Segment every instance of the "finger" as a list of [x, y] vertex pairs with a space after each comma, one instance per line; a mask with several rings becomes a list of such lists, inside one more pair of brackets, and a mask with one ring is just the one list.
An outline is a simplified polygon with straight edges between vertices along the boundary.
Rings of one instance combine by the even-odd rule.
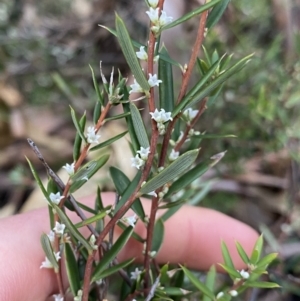
[[[184, 207], [165, 223], [165, 240], [157, 258], [160, 263], [167, 262], [175, 263], [179, 262], [196, 269], [207, 269], [212, 263], [221, 262], [220, 242], [222, 238], [227, 244], [237, 268], [243, 266], [234, 248], [234, 239], [238, 240], [249, 253], [257, 236], [256, 232], [249, 227], [220, 213], [208, 209], [189, 207]], [[5, 300], [28, 300], [44, 301], [47, 297], [57, 291], [56, 281], [52, 270], [38, 269], [45, 256], [40, 245], [40, 234], [49, 232], [48, 210], [42, 209], [25, 214], [16, 216], [0, 221], [0, 239], [7, 243], [0, 249], [0, 268], [1, 272], [0, 279], [2, 284], [0, 288], [0, 296], [6, 296]], [[120, 259], [135, 257], [142, 261], [142, 245], [132, 239], [120, 254]], [[140, 221], [134, 230], [144, 238], [147, 230]], [[114, 201], [114, 193], [107, 193], [102, 196], [106, 205]], [[146, 213], [149, 212], [151, 203], [147, 201], [143, 201]], [[92, 204], [94, 197], [85, 200], [86, 203]], [[72, 212], [71, 215], [73, 219], [77, 219]]]

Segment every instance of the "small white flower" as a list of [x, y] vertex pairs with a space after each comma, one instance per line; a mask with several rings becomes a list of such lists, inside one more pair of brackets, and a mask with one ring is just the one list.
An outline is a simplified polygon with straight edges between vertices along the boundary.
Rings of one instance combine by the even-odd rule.
[[94, 234], [92, 234], [89, 240], [89, 242], [93, 249], [96, 250], [98, 249], [98, 246], [94, 243], [96, 242], [96, 238]]
[[149, 7], [150, 5], [152, 8], [156, 8], [158, 4], [158, 0], [148, 0]]
[[124, 221], [130, 225], [130, 226], [135, 227], [135, 224], [137, 220], [136, 218], [136, 214], [132, 215], [134, 216], [126, 217], [125, 216]]
[[150, 112], [151, 118], [155, 120], [158, 123], [162, 123], [173, 120], [171, 116], [171, 112], [165, 112], [165, 110], [163, 109], [160, 110], [160, 113], [156, 108], [154, 112]]
[[183, 114], [188, 121], [190, 121], [194, 119], [198, 113], [200, 111], [196, 110], [191, 109], [193, 108], [190, 108], [186, 109], [183, 113]]
[[140, 93], [144, 92], [141, 86], [137, 83], [135, 79], [134, 78], [134, 83], [130, 85], [131, 89], [129, 92], [129, 94], [134, 93]]
[[61, 168], [64, 168], [70, 176], [74, 174], [74, 171], [75, 163], [70, 164], [66, 163], [66, 165]]
[[233, 290], [229, 291], [229, 294], [233, 297], [234, 297], [238, 295], [238, 292], [236, 290]]
[[144, 148], [145, 147], [141, 147], [139, 151], [136, 152], [140, 155], [140, 156], [142, 160], [146, 161], [148, 158], [149, 153], [150, 155], [150, 147]]
[[223, 292], [219, 292], [216, 297], [216, 299], [219, 299], [224, 296], [224, 293]]
[[162, 26], [166, 25], [172, 22], [173, 21], [173, 17], [169, 16], [168, 17], [165, 11], [161, 11], [161, 14], [159, 20], [159, 25]]
[[132, 272], [130, 272], [131, 276], [130, 275], [130, 279], [135, 280], [137, 279], [142, 272], [142, 270], [141, 272], [138, 268], [134, 268], [136, 269]]
[[157, 197], [157, 195], [155, 191], [153, 191], [149, 193], [146, 195]]
[[137, 154], [134, 158], [131, 158], [131, 165], [132, 167], [136, 167], [138, 169], [144, 165], [145, 161], [141, 159]]
[[75, 298], [74, 296], [74, 301], [81, 301], [82, 299], [82, 294], [83, 294], [82, 290], [80, 290], [77, 292], [77, 296]]
[[47, 257], [45, 257], [45, 261], [43, 261], [40, 267], [40, 269], [45, 268], [53, 268], [53, 265], [52, 264]]
[[89, 143], [93, 144], [92, 143], [96, 144], [99, 143], [99, 139], [101, 136], [102, 135], [97, 135], [95, 131], [95, 128], [93, 126], [89, 126], [91, 127], [88, 127], [87, 131], [87, 135], [86, 135], [88, 143]]
[[158, 79], [156, 74], [153, 75], [149, 73], [149, 77], [148, 82], [151, 87], [158, 86], [159, 86], [160, 82], [161, 84], [162, 82], [163, 81]]
[[60, 234], [63, 235], [65, 227], [66, 226], [62, 223], [60, 223], [56, 221], [55, 226], [53, 229], [53, 230], [56, 234]]
[[176, 160], [179, 156], [179, 152], [176, 152], [173, 148], [169, 156], [169, 160], [172, 161]]
[[149, 11], [146, 11], [147, 16], [148, 15], [150, 19], [153, 24], [157, 24], [159, 21], [159, 8], [155, 8], [155, 9], [151, 7], [150, 6]]
[[59, 192], [55, 193], [57, 194], [51, 193], [50, 192], [50, 197], [49, 195], [51, 201], [55, 204], [58, 205], [60, 203], [61, 199], [65, 198], [59, 194], [61, 193]]
[[49, 233], [48, 235], [47, 233], [48, 239], [49, 237], [50, 242], [54, 242], [55, 238], [55, 232], [51, 230]]
[[239, 272], [243, 279], [248, 279], [250, 276], [248, 272], [244, 270], [242, 270]]
[[146, 51], [145, 52], [145, 48], [144, 46], [140, 46], [140, 51], [136, 52], [137, 57], [141, 60], [143, 60], [147, 61], [148, 57], [148, 55]]
[[64, 298], [59, 294], [55, 294], [54, 296], [53, 294], [54, 301], [64, 301]]

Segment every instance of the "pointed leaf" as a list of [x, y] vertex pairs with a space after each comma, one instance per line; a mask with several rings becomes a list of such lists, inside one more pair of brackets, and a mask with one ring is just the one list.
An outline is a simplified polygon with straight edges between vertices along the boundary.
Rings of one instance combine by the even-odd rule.
[[236, 242], [236, 247], [239, 254], [244, 263], [249, 264], [250, 262], [250, 260], [248, 256], [241, 245], [240, 244], [239, 242]]
[[229, 266], [221, 264], [219, 264], [230, 276], [232, 279], [241, 278], [241, 276], [239, 272], [233, 268], [229, 267]]
[[168, 24], [161, 29], [163, 30], [168, 29], [176, 26], [198, 15], [216, 5], [221, 0], [213, 0], [209, 2], [192, 11], [180, 18]]
[[93, 113], [93, 120], [94, 124], [98, 124], [97, 123], [100, 117], [101, 113], [102, 104], [98, 101], [95, 104], [95, 105]]
[[[216, 279], [216, 269], [214, 265], [210, 268], [210, 269], [207, 275], [206, 280], [206, 284], [207, 288], [211, 290], [213, 293]], [[212, 300], [207, 296], [204, 296], [202, 300], [203, 301], [208, 301]]]
[[94, 251], [93, 250], [92, 246], [89, 243], [81, 234], [69, 218], [57, 205], [53, 204], [53, 206], [57, 213], [59, 217], [63, 224], [65, 224], [66, 227], [71, 234], [72, 235], [90, 252]]
[[[136, 154], [136, 153], [139, 149], [139, 144], [135, 131], [132, 118], [130, 117], [132, 116], [128, 116], [126, 117], [125, 118], [126, 122], [129, 133], [130, 136], [133, 149], [133, 153]], [[123, 103], [122, 105], [125, 113], [130, 113], [130, 108], [129, 103]]]
[[[126, 175], [120, 170], [114, 167], [110, 167], [110, 173], [113, 180], [115, 186], [117, 190], [118, 194], [122, 196], [125, 191], [128, 187], [130, 183], [130, 181]], [[136, 199], [133, 204], [132, 207], [133, 211], [138, 215], [141, 220], [144, 220], [145, 216], [145, 213], [142, 205], [140, 199]]]
[[123, 194], [122, 195], [121, 199], [119, 201], [116, 206], [115, 211], [116, 212], [123, 206], [132, 194], [136, 188], [139, 182], [141, 175], [141, 171], [139, 171], [131, 182], [127, 187]]
[[91, 69], [93, 82], [94, 86], [98, 99], [99, 103], [103, 106], [104, 106], [104, 99], [102, 93], [100, 91], [99, 86], [96, 79], [94, 72], [91, 66], [92, 65], [89, 65], [90, 69]]
[[129, 131], [124, 131], [126, 132], [123, 132], [117, 135], [110, 139], [106, 140], [106, 141], [99, 144], [91, 148], [90, 151], [93, 151], [98, 150], [104, 147], [111, 145], [111, 144], [125, 136], [128, 132]]
[[195, 135], [191, 138], [196, 139], [211, 139], [228, 138], [235, 138], [238, 136], [231, 134], [226, 134], [222, 135], [214, 134], [202, 134], [198, 135]]
[[69, 282], [71, 291], [73, 295], [73, 296], [77, 296], [78, 290], [81, 288], [80, 283], [79, 273], [76, 259], [72, 248], [70, 244], [66, 243], [65, 245], [64, 243], [64, 249], [65, 257], [66, 269]]
[[42, 234], [40, 241], [41, 241], [41, 244], [46, 256], [51, 263], [54, 268], [54, 269], [58, 269], [59, 267], [58, 263], [54, 254], [54, 252], [50, 241], [47, 235], [46, 234]]
[[226, 266], [234, 270], [235, 270], [235, 268], [229, 252], [227, 247], [225, 243], [225, 242], [222, 241], [221, 247], [222, 251], [223, 258]]
[[131, 236], [133, 231], [133, 227], [129, 226], [120, 236], [108, 252], [106, 252], [99, 263], [95, 268], [93, 273], [92, 280], [95, 281], [95, 279], [99, 279], [101, 275], [104, 270], [109, 264], [111, 262], [114, 260], [120, 251], [125, 245]]
[[265, 268], [273, 261], [278, 257], [278, 253], [271, 253], [267, 255], [257, 262], [257, 263], [256, 267], [259, 268]]
[[147, 91], [151, 88], [143, 72], [138, 60], [135, 52], [129, 35], [125, 25], [122, 19], [116, 14], [116, 30], [119, 43], [123, 53], [128, 65], [129, 65], [130, 69], [139, 85], [145, 90]]
[[130, 112], [126, 112], [126, 113], [119, 114], [111, 117], [105, 118], [104, 122], [115, 120], [127, 117], [131, 115], [131, 114]]
[[[172, 112], [174, 108], [174, 103], [175, 99], [174, 95], [173, 78], [172, 66], [170, 63], [163, 60], [162, 60], [160, 56], [159, 60], [158, 69], [158, 78], [163, 81], [162, 82], [159, 86], [159, 94], [160, 108], [164, 108], [166, 112]], [[164, 54], [165, 56], [169, 56], [167, 50], [164, 45], [160, 52], [160, 54]]]
[[[76, 224], [75, 225], [76, 228], [80, 228], [82, 227], [98, 221], [105, 218], [107, 215], [106, 211], [106, 210], [99, 213]], [[110, 206], [107, 207], [109, 208], [105, 208], [108, 210], [112, 207]]]
[[93, 160], [84, 165], [81, 169], [76, 172], [71, 178], [72, 183], [70, 189], [70, 193], [72, 193], [79, 189], [82, 186], [107, 162], [109, 158], [108, 154], [102, 156], [98, 159], [97, 160]]
[[132, 103], [130, 103], [130, 108], [131, 116], [133, 123], [134, 129], [138, 140], [141, 147], [146, 148], [147, 148], [150, 146], [148, 137], [143, 120], [139, 111], [137, 107]]
[[[80, 155], [81, 151], [82, 139], [79, 133], [77, 131], [75, 138], [73, 149], [73, 157], [74, 161], [77, 161]], [[84, 132], [86, 121], [86, 113], [84, 113], [79, 122], [79, 126], [80, 126], [82, 132]]]
[[111, 267], [105, 270], [92, 279], [92, 281], [97, 281], [101, 279], [103, 279], [118, 272], [120, 270], [125, 268], [131, 264], [134, 260], [134, 257], [133, 259], [129, 259], [125, 261], [118, 264], [114, 265]]
[[245, 285], [249, 287], [264, 288], [280, 288], [280, 287], [277, 283], [269, 282], [260, 281], [258, 282], [246, 282]]
[[256, 242], [250, 258], [250, 262], [255, 265], [256, 265], [260, 258], [263, 246], [263, 236], [261, 235], [257, 240]]
[[214, 293], [205, 285], [198, 279], [187, 269], [185, 267], [181, 266], [182, 269], [184, 273], [189, 279], [195, 287], [205, 295], [211, 299], [212, 300], [216, 299], [215, 298]]
[[209, 14], [206, 23], [206, 27], [209, 29], [215, 25], [220, 19], [227, 7], [230, 1], [231, 0], [223, 0], [216, 5], [215, 5]]
[[180, 175], [192, 165], [198, 156], [199, 150], [190, 150], [192, 151], [188, 151], [182, 155], [173, 162], [159, 173], [151, 179], [144, 185], [141, 187], [140, 192], [142, 194], [147, 194], [161, 187], [165, 184], [174, 179]]
[[155, 223], [153, 237], [151, 249], [151, 251], [156, 251], [158, 254], [158, 252], [162, 245], [164, 237], [164, 224], [162, 219], [160, 217]]
[[85, 136], [80, 125], [78, 120], [77, 119], [76, 114], [73, 108], [71, 107], [70, 106], [71, 112], [71, 116], [76, 129], [78, 134], [80, 135], [81, 139], [87, 143], [86, 137]]

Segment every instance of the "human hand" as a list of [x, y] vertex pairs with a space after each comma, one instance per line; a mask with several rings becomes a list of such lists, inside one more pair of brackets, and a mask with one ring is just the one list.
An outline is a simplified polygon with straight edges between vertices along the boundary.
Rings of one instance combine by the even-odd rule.
[[[209, 209], [184, 206], [165, 223], [165, 237], [164, 242], [156, 258], [159, 263], [180, 263], [194, 269], [206, 270], [213, 264], [222, 262], [221, 244], [222, 240], [226, 243], [236, 268], [240, 269], [244, 268], [244, 264], [239, 257], [235, 247], [235, 241], [239, 241], [245, 250], [250, 253], [258, 236], [256, 232], [248, 226], [221, 213]], [[27, 213], [0, 220], [0, 301], [44, 301], [50, 296], [58, 292], [57, 285], [53, 271], [39, 268], [45, 256], [40, 243], [40, 234], [49, 232], [49, 225], [48, 210], [44, 208]], [[131, 239], [122, 251], [118, 258], [120, 261], [134, 257], [140, 262], [142, 258], [142, 245], [135, 240]], [[103, 193], [102, 195], [105, 205], [112, 204], [116, 195], [112, 193]], [[145, 226], [139, 221], [134, 229], [140, 236], [145, 237]], [[146, 213], [150, 211], [150, 201], [144, 200], [143, 204]], [[94, 197], [86, 198], [83, 202], [92, 204]], [[79, 219], [74, 213], [70, 213], [70, 217], [74, 220]], [[121, 230], [116, 228], [116, 235], [120, 234]]]

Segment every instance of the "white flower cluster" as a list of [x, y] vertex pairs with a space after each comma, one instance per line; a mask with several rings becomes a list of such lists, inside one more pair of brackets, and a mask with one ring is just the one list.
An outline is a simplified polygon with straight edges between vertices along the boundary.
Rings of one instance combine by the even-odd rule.
[[135, 280], [137, 280], [139, 276], [142, 272], [142, 271], [137, 268], [134, 268], [136, 269], [132, 272], [129, 273], [131, 274], [130, 279]]
[[[53, 266], [49, 259], [46, 257], [45, 256], [45, 261], [43, 261], [40, 267], [40, 269], [45, 268], [49, 268], [49, 269], [53, 268]], [[58, 253], [53, 253], [55, 257], [56, 261], [59, 261], [60, 257], [61, 259], [60, 252], [56, 252]]]
[[173, 148], [172, 150], [168, 158], [169, 158], [170, 161], [175, 161], [179, 156], [179, 152], [174, 150]]
[[49, 195], [51, 202], [52, 202], [57, 205], [59, 205], [59, 204], [61, 200], [62, 199], [65, 197], [61, 196], [60, 192], [55, 193], [57, 194], [51, 193], [50, 192], [50, 197]]
[[69, 176], [72, 176], [74, 174], [75, 170], [74, 171], [75, 165], [75, 163], [70, 164], [66, 163], [66, 165], [65, 165], [61, 168], [65, 169]]
[[135, 226], [135, 224], [137, 220], [136, 214], [132, 215], [134, 216], [124, 217], [123, 219], [124, 223], [125, 221], [126, 223], [134, 228]]
[[[147, 61], [148, 59], [148, 55], [146, 51], [145, 50], [145, 46], [140, 46], [140, 50], [137, 52], [136, 53], [137, 57], [141, 60]], [[154, 57], [153, 61], [156, 62], [158, 61], [159, 57], [159, 55], [158, 55]], [[154, 47], [156, 50], [156, 47], [157, 43], [156, 42]]]
[[148, 158], [148, 156], [150, 153], [150, 147], [144, 148], [145, 147], [141, 147], [134, 158], [131, 158], [131, 166], [136, 168], [139, 169], [144, 166], [145, 162]]
[[159, 112], [156, 108], [154, 112], [150, 112], [151, 118], [155, 120], [157, 123], [157, 127], [160, 135], [163, 135], [165, 132], [165, 127], [164, 123], [168, 121], [172, 121], [173, 119], [171, 116], [171, 112], [165, 112], [164, 108], [163, 110], [162, 108]]
[[94, 127], [90, 126], [91, 127], [88, 127], [86, 136], [88, 143], [92, 144], [92, 143], [96, 144], [99, 143], [99, 139], [101, 136], [102, 135], [97, 135], [96, 133], [96, 129]]
[[173, 17], [169, 16], [167, 16], [166, 12], [162, 10], [160, 15], [159, 12], [159, 8], [157, 7], [158, 1], [148, 1], [148, 2], [150, 6], [149, 11], [146, 11], [146, 13], [149, 17], [153, 25], [151, 28], [152, 32], [157, 33], [160, 31], [161, 27], [166, 25], [172, 22], [173, 21]]
[[55, 294], [54, 296], [53, 294], [54, 301], [64, 301], [64, 298], [59, 294]]
[[189, 123], [195, 118], [199, 111], [200, 110], [194, 110], [191, 108], [186, 109], [183, 113], [183, 118]]
[[[161, 84], [162, 82], [163, 81], [158, 79], [156, 74], [152, 75], [153, 74], [149, 73], [148, 84], [149, 82], [150, 87], [159, 86], [160, 82]], [[131, 89], [129, 93], [129, 94], [134, 93], [142, 93], [144, 92], [143, 88], [139, 85], [135, 79], [134, 78], [134, 83], [130, 85]]]

